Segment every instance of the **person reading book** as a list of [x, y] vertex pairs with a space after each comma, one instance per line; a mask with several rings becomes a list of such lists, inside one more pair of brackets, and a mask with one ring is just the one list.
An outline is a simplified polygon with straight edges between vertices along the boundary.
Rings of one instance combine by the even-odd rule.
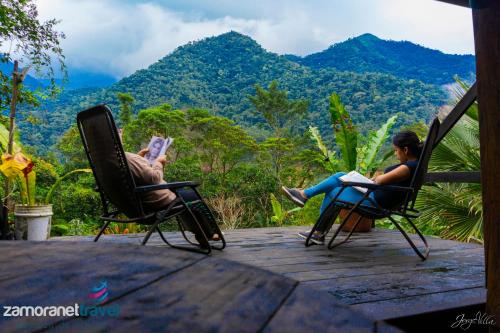
[[[142, 186], [166, 183], [163, 178], [164, 174], [163, 171], [164, 167], [168, 162], [164, 154], [159, 155], [151, 162], [145, 157], [149, 152], [150, 148], [145, 148], [140, 150], [137, 154], [125, 152], [126, 158], [132, 175], [137, 186]], [[141, 199], [145, 212], [150, 212], [157, 211], [171, 203], [176, 198], [176, 194], [167, 189], [162, 189], [143, 193]], [[204, 232], [209, 240], [219, 240], [220, 236], [216, 233], [212, 231], [210, 224], [202, 218], [197, 218]], [[197, 199], [196, 194], [190, 189], [188, 190], [179, 190], [178, 193], [187, 203]], [[196, 230], [193, 226], [190, 217], [182, 218], [186, 230], [191, 231]], [[119, 128], [119, 133], [120, 139], [122, 139], [123, 131]], [[200, 235], [195, 234], [196, 239], [200, 239]]]
[[[400, 163], [390, 166], [385, 169], [383, 174], [376, 175], [371, 180], [373, 183], [382, 185], [409, 186], [415, 172], [423, 146], [423, 144], [415, 133], [411, 131], [402, 131], [394, 136], [392, 141], [395, 154]], [[365, 177], [357, 173], [355, 174], [351, 173], [339, 172], [324, 180], [318, 184], [306, 189], [292, 188], [282, 187], [283, 192], [296, 204], [302, 207], [311, 198], [320, 194], [325, 194], [320, 210], [320, 215], [325, 210], [341, 189], [341, 181], [364, 181], [358, 177]], [[384, 208], [393, 208], [401, 204], [405, 200], [405, 192], [376, 190], [369, 194], [369, 199], [364, 199], [361, 205], [374, 207], [374, 202]], [[366, 191], [361, 188], [351, 187], [346, 187], [341, 193], [337, 199], [346, 202], [355, 203], [362, 199]], [[311, 241], [317, 244], [323, 244], [325, 236], [331, 226], [330, 222], [326, 222], [322, 225], [319, 225], [316, 232], [311, 237]], [[310, 232], [300, 232], [299, 235], [304, 238], [308, 237]], [[368, 178], [365, 182], [369, 182]]]

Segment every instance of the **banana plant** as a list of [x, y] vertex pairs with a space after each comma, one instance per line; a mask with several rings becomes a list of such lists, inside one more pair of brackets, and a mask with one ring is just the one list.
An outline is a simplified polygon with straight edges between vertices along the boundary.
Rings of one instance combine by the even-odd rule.
[[357, 154], [356, 150], [358, 142], [358, 137], [359, 133], [350, 116], [346, 110], [338, 94], [334, 93], [329, 98], [330, 105], [329, 110], [336, 143], [341, 152], [340, 156], [345, 170], [354, 170], [356, 166]]
[[[389, 153], [379, 158], [379, 153], [389, 136], [390, 131], [396, 122], [397, 116], [393, 116], [386, 121], [378, 130], [370, 132], [365, 140], [360, 134], [337, 94], [330, 95], [330, 105], [329, 109], [335, 136], [335, 141], [336, 145], [340, 151], [340, 156], [327, 148], [317, 128], [311, 126], [309, 130], [312, 138], [325, 158], [330, 163], [325, 168], [330, 172], [355, 170], [363, 174], [368, 175], [377, 170], [384, 161], [391, 156]], [[362, 141], [365, 144], [361, 145]]]
[[290, 210], [288, 210], [284, 209], [280, 202], [276, 198], [273, 193], [270, 193], [270, 199], [273, 212], [274, 215], [271, 217], [271, 221], [275, 222], [278, 226], [282, 226], [286, 219], [292, 214], [298, 211], [302, 209], [300, 207], [296, 207]]
[[379, 158], [377, 158], [381, 149], [389, 137], [390, 130], [396, 122], [397, 116], [391, 116], [381, 128], [376, 131], [369, 132], [366, 143], [362, 147], [357, 147], [356, 152], [357, 152], [356, 169], [362, 174], [371, 174], [391, 155], [385, 155]]

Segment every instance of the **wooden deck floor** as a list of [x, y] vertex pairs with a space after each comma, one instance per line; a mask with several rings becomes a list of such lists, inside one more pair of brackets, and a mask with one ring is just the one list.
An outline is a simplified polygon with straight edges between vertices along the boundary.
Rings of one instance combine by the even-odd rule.
[[[215, 251], [214, 256], [248, 264], [271, 271], [296, 280], [303, 285], [328, 292], [339, 302], [361, 311], [374, 320], [383, 320], [459, 307], [484, 303], [486, 298], [486, 291], [484, 287], [484, 250], [481, 245], [456, 242], [428, 236], [431, 251], [428, 260], [422, 261], [417, 257], [399, 232], [380, 229], [375, 229], [371, 232], [354, 234], [351, 241], [332, 250], [322, 246], [304, 247], [303, 241], [295, 234], [307, 228], [301, 227], [285, 227], [279, 228], [241, 229], [224, 232], [229, 246], [222, 252]], [[98, 242], [140, 242], [142, 235], [106, 235]], [[166, 246], [156, 234], [148, 241], [148, 246]], [[180, 233], [168, 233], [169, 237], [174, 241], [181, 241]], [[84, 239], [91, 240], [87, 237], [64, 237], [60, 240]]]

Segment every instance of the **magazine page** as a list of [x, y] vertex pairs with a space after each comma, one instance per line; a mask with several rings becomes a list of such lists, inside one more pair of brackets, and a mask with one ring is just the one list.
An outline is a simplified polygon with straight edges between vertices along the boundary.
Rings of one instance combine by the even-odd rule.
[[170, 146], [173, 142], [173, 138], [169, 137], [165, 139], [161, 137], [153, 136], [148, 145], [149, 152], [144, 156], [149, 162], [152, 165], [157, 158], [162, 155], [165, 155], [166, 151]]
[[[375, 182], [355, 171], [352, 171], [347, 174], [343, 176], [340, 177], [340, 180], [344, 182], [352, 182], [369, 183], [373, 183]], [[354, 186], [355, 189], [365, 194], [368, 190], [369, 189], [357, 186]]]
[[164, 143], [161, 150], [159, 155], [165, 155], [166, 151], [170, 146], [173, 142], [173, 138], [169, 137], [168, 138], [164, 140]]
[[147, 148], [149, 149], [148, 153], [144, 156], [149, 162], [151, 165], [161, 154], [161, 152], [164, 145], [165, 139], [164, 139], [160, 137], [153, 136], [149, 143]]

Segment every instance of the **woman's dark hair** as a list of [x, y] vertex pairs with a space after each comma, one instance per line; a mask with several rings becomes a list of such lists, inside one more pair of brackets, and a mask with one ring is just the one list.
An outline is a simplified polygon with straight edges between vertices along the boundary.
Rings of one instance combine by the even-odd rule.
[[421, 153], [423, 148], [423, 142], [421, 142], [416, 133], [412, 131], [402, 131], [393, 136], [393, 142], [394, 145], [402, 149], [406, 147], [412, 154], [418, 158], [420, 158]]

